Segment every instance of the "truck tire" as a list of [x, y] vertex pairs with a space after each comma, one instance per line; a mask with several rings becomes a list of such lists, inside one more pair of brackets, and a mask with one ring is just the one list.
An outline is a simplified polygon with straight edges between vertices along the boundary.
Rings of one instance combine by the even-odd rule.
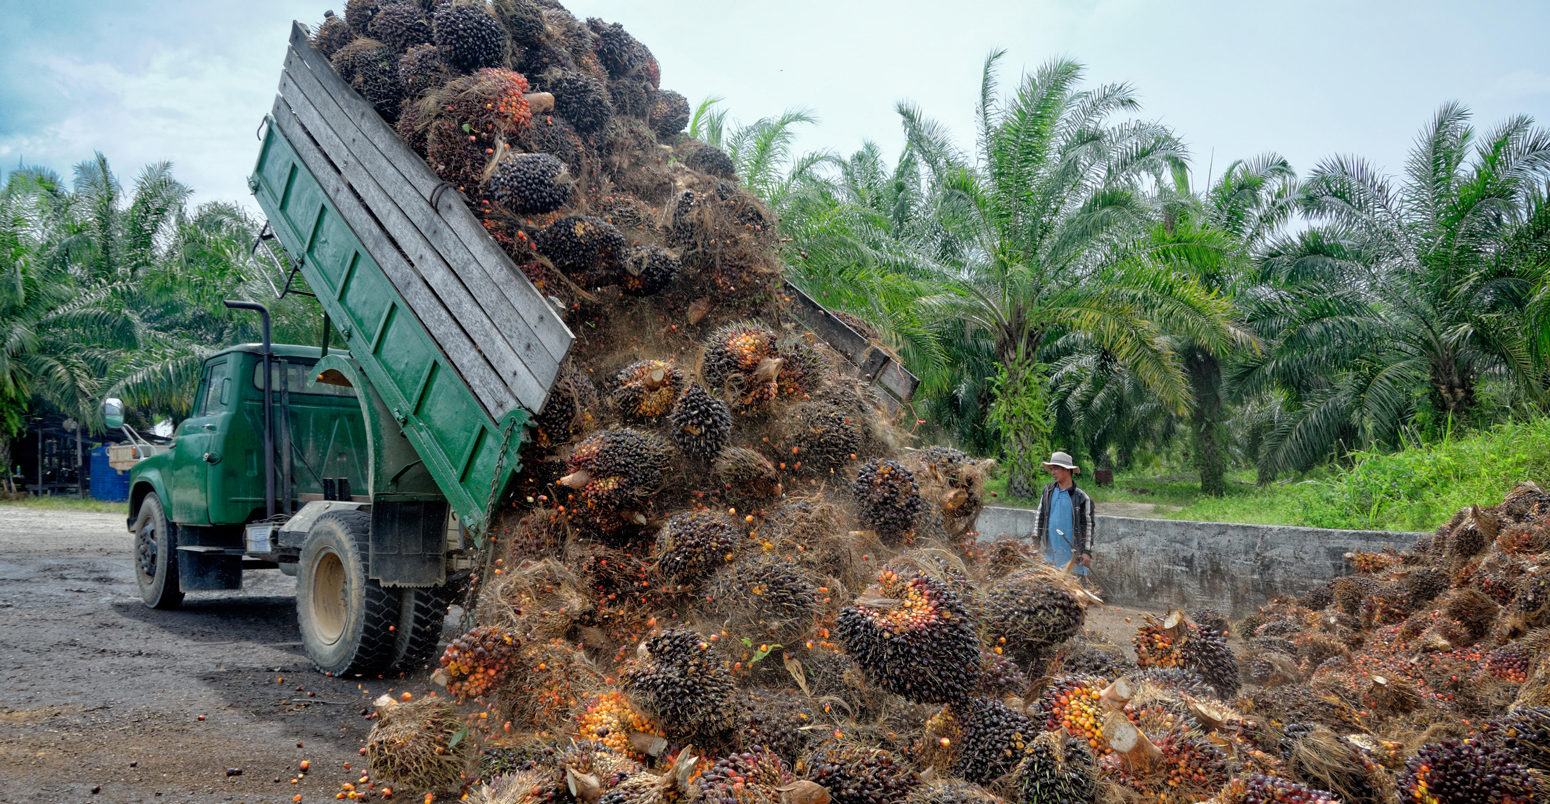
[[176, 545], [176, 528], [168, 520], [158, 495], [152, 491], [143, 499], [138, 510], [133, 530], [135, 537], [135, 568], [137, 581], [143, 604], [154, 609], [173, 609], [180, 605], [184, 597], [180, 584]]
[[437, 658], [444, 621], [451, 597], [448, 587], [406, 588], [399, 590], [399, 618], [394, 649], [393, 668], [396, 672], [411, 673], [430, 668]]
[[380, 673], [391, 663], [399, 614], [397, 596], [368, 577], [370, 515], [357, 511], [341, 511], [322, 515], [309, 529], [300, 554], [297, 578], [297, 606], [299, 626], [305, 651], [320, 671], [335, 676], [356, 676]]

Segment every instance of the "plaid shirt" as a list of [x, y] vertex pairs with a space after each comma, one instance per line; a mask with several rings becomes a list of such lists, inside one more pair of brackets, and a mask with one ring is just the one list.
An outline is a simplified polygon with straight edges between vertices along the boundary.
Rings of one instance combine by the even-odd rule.
[[[1075, 534], [1073, 541], [1077, 553], [1091, 555], [1096, 533], [1096, 519], [1093, 502], [1090, 497], [1078, 488], [1074, 483], [1069, 490], [1073, 509], [1073, 527]], [[1035, 539], [1041, 550], [1048, 548], [1049, 514], [1052, 496], [1058, 486], [1054, 481], [1044, 487], [1040, 501]]]

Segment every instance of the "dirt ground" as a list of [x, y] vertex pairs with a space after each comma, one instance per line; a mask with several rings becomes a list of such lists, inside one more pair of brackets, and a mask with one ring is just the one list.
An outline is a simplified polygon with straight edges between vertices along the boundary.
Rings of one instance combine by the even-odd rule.
[[[5, 678], [0, 704], [0, 802], [247, 802], [332, 801], [344, 782], [358, 782], [365, 760], [357, 754], [370, 727], [370, 701], [387, 691], [422, 694], [433, 688], [426, 674], [366, 682], [327, 678], [312, 669], [302, 650], [294, 613], [294, 580], [275, 571], [248, 572], [241, 592], [192, 593], [178, 611], [153, 611], [141, 605], [131, 569], [131, 541], [120, 515], [38, 510], [0, 504], [0, 672]], [[1087, 627], [1128, 648], [1141, 611], [1118, 606], [1091, 609]], [[297, 774], [302, 760], [310, 762], [309, 773]]]
[[[0, 504], [0, 675], [4, 676], [0, 707], [0, 802], [248, 802], [333, 801], [343, 782], [357, 782], [365, 762], [358, 752], [370, 727], [370, 700], [387, 691], [431, 689], [427, 674], [368, 682], [328, 678], [312, 669], [302, 650], [294, 612], [294, 580], [273, 570], [248, 572], [241, 592], [191, 593], [180, 611], [152, 611], [141, 604], [131, 567], [131, 540], [121, 515], [38, 510]], [[302, 760], [311, 768], [293, 784]]]

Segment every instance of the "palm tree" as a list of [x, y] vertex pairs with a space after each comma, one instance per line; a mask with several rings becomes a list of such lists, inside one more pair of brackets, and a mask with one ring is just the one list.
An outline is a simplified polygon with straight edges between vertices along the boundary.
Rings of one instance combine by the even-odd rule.
[[1320, 163], [1303, 187], [1302, 207], [1319, 228], [1275, 242], [1263, 262], [1267, 284], [1254, 304], [1258, 331], [1274, 334], [1263, 355], [1244, 363], [1241, 376], [1248, 390], [1275, 390], [1284, 402], [1261, 456], [1261, 475], [1307, 468], [1339, 447], [1394, 443], [1401, 427], [1425, 405], [1450, 421], [1476, 416], [1480, 382], [1494, 377], [1512, 385], [1519, 397], [1540, 408], [1546, 402], [1548, 356], [1541, 299], [1550, 244], [1550, 214], [1543, 191], [1550, 178], [1550, 136], [1526, 117], [1512, 117], [1479, 138], [1462, 104], [1446, 103], [1418, 137], [1398, 183], [1357, 156], [1333, 157]]
[[[1153, 227], [1151, 240], [1161, 259], [1193, 278], [1200, 286], [1230, 300], [1238, 298], [1255, 277], [1254, 262], [1296, 209], [1296, 174], [1283, 157], [1267, 153], [1250, 160], [1233, 162], [1203, 196], [1192, 191], [1187, 171], [1177, 170], [1159, 192], [1160, 220]], [[1182, 356], [1191, 398], [1189, 417], [1193, 452], [1202, 492], [1218, 497], [1226, 492], [1225, 472], [1229, 449], [1222, 363], [1233, 353], [1220, 347], [1179, 337], [1174, 345]], [[1258, 348], [1248, 331], [1236, 330], [1236, 347]]]
[[57, 175], [38, 169], [24, 168], [11, 173], [0, 195], [0, 465], [9, 477], [11, 439], [21, 430], [25, 413], [35, 400], [87, 424], [97, 420], [98, 393], [104, 377], [122, 349], [134, 346], [138, 331], [115, 297], [116, 286], [86, 272], [76, 272], [74, 263], [64, 258], [57, 237], [69, 237], [70, 224], [59, 216], [71, 207]]
[[954, 149], [944, 130], [907, 103], [899, 107], [908, 141], [929, 177], [931, 225], [916, 250], [930, 261], [944, 291], [921, 300], [938, 322], [953, 322], [969, 336], [987, 341], [1001, 372], [990, 413], [1001, 429], [1010, 472], [1009, 493], [1030, 497], [1050, 424], [1047, 377], [1039, 355], [1048, 338], [1079, 332], [1108, 353], [1170, 407], [1181, 413], [1188, 407], [1188, 384], [1169, 339], [1170, 332], [1216, 348], [1228, 338], [1228, 308], [1225, 301], [1161, 260], [1140, 242], [1151, 215], [1144, 191], [1147, 184], [1184, 162], [1185, 149], [1165, 127], [1152, 122], [1111, 120], [1139, 108], [1132, 87], [1117, 83], [1081, 90], [1082, 66], [1069, 60], [1052, 61], [1024, 79], [1015, 96], [1003, 105], [997, 98], [996, 51], [985, 62], [979, 107], [978, 153], [972, 161]]

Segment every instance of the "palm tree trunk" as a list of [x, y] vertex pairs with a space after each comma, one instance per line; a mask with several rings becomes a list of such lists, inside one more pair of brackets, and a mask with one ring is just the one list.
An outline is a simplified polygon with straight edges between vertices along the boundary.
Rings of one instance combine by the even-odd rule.
[[0, 492], [7, 494], [14, 494], [15, 490], [12, 480], [12, 468], [11, 439], [7, 436], [0, 435], [0, 474]]
[[1201, 349], [1192, 349], [1186, 357], [1185, 366], [1195, 403], [1191, 416], [1194, 457], [1202, 492], [1211, 496], [1222, 496], [1226, 493], [1225, 470], [1225, 435], [1224, 431], [1220, 365], [1215, 355]]
[[1003, 363], [1003, 373], [991, 413], [1004, 436], [1003, 449], [1008, 471], [1008, 492], [1010, 496], [1031, 499], [1040, 491], [1041, 462], [1046, 453], [1051, 425], [1048, 414], [1048, 393], [1042, 372], [1028, 361], [1014, 359]]

